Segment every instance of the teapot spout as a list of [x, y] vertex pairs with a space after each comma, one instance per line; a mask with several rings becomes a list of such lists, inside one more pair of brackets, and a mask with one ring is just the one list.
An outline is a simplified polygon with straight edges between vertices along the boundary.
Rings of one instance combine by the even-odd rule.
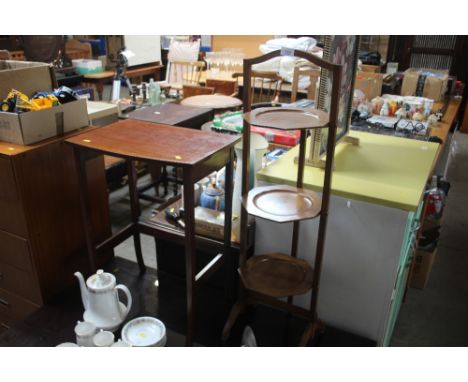
[[85, 281], [83, 275], [79, 272], [75, 272], [74, 274], [77, 278], [79, 281], [81, 293], [82, 300], [85, 310], [88, 310], [89, 308], [89, 299], [88, 290], [87, 290]]

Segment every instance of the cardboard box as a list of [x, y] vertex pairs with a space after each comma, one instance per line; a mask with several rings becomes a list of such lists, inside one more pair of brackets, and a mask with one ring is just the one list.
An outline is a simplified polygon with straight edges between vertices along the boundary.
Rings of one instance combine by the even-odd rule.
[[414, 266], [412, 276], [410, 282], [410, 287], [420, 289], [424, 289], [428, 282], [433, 264], [436, 255], [437, 249], [431, 252], [429, 252], [418, 249], [416, 252]]
[[378, 65], [373, 65], [361, 64], [360, 66], [360, 70], [364, 72], [379, 73], [380, 73], [381, 69], [382, 68]]
[[[448, 71], [444, 70], [424, 69], [420, 69], [410, 68], [404, 72], [404, 77], [401, 92], [401, 96], [420, 96], [431, 99], [437, 102], [443, 99], [447, 89], [448, 77]], [[427, 73], [431, 73], [433, 75], [428, 75]]]
[[358, 71], [356, 75], [355, 84], [355, 89], [359, 89], [364, 93], [369, 101], [378, 96], [382, 95], [383, 75], [379, 73], [375, 73]]
[[[14, 113], [0, 112], [0, 141], [24, 145], [28, 145], [87, 126], [88, 122], [86, 100], [79, 100], [65, 104], [42, 110], [18, 114]], [[43, 63], [0, 60], [0, 99], [4, 99], [12, 88], [31, 96], [37, 91], [45, 91], [55, 89], [56, 83], [53, 68], [48, 64]]]
[[0, 112], [0, 141], [8, 142], [23, 145], [29, 145], [51, 137], [63, 135], [65, 133], [70, 132], [88, 125], [87, 101], [84, 99], [71, 102], [50, 108], [37, 111], [32, 111], [18, 114], [5, 112]]
[[7, 60], [0, 60], [0, 99], [4, 99], [12, 88], [20, 91], [30, 96], [35, 92], [39, 90], [52, 90], [56, 85], [53, 69], [49, 64], [33, 62], [27, 62]]
[[195, 217], [195, 233], [199, 235], [208, 237], [216, 239], [223, 239], [224, 235], [224, 212], [214, 210], [206, 208], [200, 206], [196, 206], [194, 211]]

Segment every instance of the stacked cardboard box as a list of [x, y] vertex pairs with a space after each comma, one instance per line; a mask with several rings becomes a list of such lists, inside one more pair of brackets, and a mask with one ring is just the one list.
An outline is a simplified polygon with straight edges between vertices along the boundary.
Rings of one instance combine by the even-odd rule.
[[[0, 141], [23, 145], [28, 145], [87, 126], [88, 122], [86, 100], [82, 99], [47, 109], [37, 111], [21, 113], [0, 112]], [[53, 69], [50, 65], [42, 63], [11, 61], [5, 60], [0, 62], [0, 99], [4, 100], [12, 88], [30, 96], [35, 92], [53, 90], [56, 85]]]

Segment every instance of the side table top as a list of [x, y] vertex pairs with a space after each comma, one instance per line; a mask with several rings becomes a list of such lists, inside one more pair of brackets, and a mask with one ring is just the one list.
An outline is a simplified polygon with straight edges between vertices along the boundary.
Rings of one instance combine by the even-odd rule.
[[242, 101], [235, 97], [230, 96], [213, 94], [214, 95], [199, 95], [185, 98], [181, 101], [181, 105], [188, 106], [204, 108], [222, 109], [227, 108], [233, 107], [237, 107], [242, 105]]
[[174, 125], [182, 124], [189, 119], [211, 113], [212, 109], [199, 108], [186, 106], [174, 103], [166, 103], [166, 104], [144, 107], [128, 113], [125, 117], [129, 119], [134, 119], [156, 123]]
[[154, 161], [179, 166], [193, 166], [210, 156], [226, 148], [234, 145], [240, 138], [235, 136], [202, 131], [136, 120], [123, 120], [89, 132], [75, 136], [67, 140], [68, 143], [112, 155], [128, 158]]

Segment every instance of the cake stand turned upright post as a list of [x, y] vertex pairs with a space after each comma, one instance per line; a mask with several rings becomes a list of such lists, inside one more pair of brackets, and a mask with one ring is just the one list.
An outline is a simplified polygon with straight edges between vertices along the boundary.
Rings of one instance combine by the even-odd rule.
[[[333, 160], [335, 147], [342, 66], [328, 62], [308, 53], [296, 50], [278, 50], [256, 58], [244, 59], [244, 87], [243, 91], [244, 113], [242, 173], [242, 200], [240, 237], [241, 241], [239, 270], [241, 287], [238, 299], [231, 311], [223, 331], [223, 340], [227, 339], [235, 322], [246, 306], [260, 303], [269, 305], [306, 319], [309, 323], [301, 339], [301, 345], [305, 346], [322, 326], [317, 314], [317, 306], [329, 206]], [[282, 55], [300, 57], [328, 70], [333, 76], [330, 114], [314, 108], [268, 107], [251, 110], [252, 66]], [[250, 188], [250, 125], [283, 130], [301, 130], [299, 157], [297, 165], [297, 180], [295, 186], [278, 185]], [[272, 253], [257, 255], [247, 258], [247, 224], [248, 214], [279, 223], [293, 222], [291, 249], [290, 254]], [[303, 188], [307, 130], [327, 127], [328, 134], [322, 196]], [[315, 252], [315, 260], [313, 268], [306, 260], [297, 258], [300, 220], [319, 218], [318, 235]], [[311, 291], [311, 301], [309, 310], [293, 304], [293, 297]]]

